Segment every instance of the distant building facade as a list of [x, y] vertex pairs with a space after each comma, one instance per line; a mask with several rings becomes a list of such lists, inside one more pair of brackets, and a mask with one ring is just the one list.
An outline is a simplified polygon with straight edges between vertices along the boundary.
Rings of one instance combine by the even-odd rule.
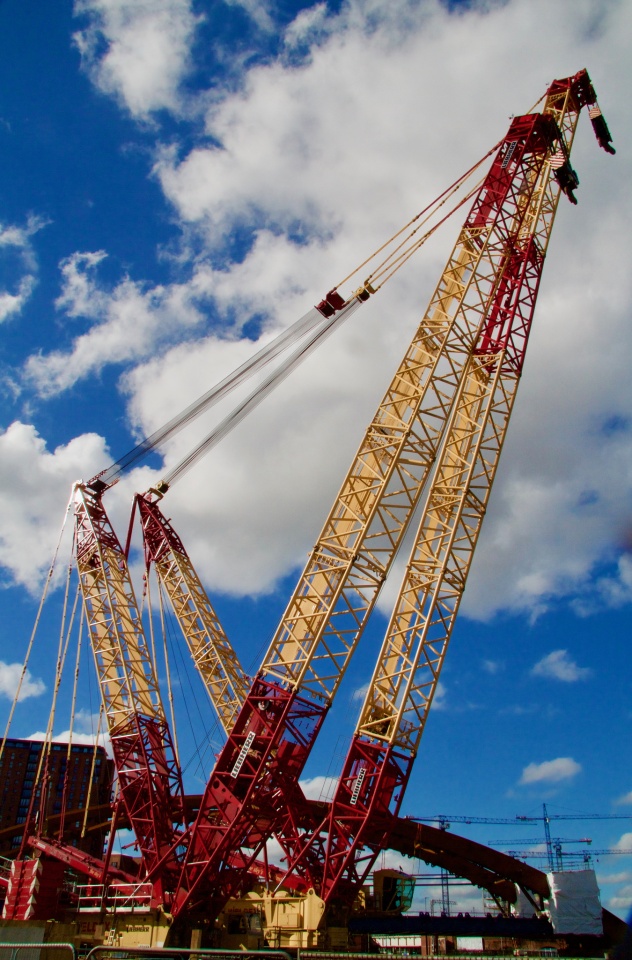
[[[63, 841], [97, 857], [101, 857], [109, 818], [102, 808], [110, 802], [114, 772], [114, 765], [103, 748], [89, 745], [61, 743], [54, 742], [50, 746], [46, 783], [41, 785], [46, 794], [44, 817], [46, 823], [44, 834], [58, 839], [62, 813], [65, 808]], [[6, 739], [0, 760], [0, 855], [11, 858], [18, 854], [36, 783], [38, 770], [45, 769], [41, 761], [44, 742], [33, 740]], [[89, 806], [85, 835], [81, 837], [84, 827], [85, 811], [89, 802]]]

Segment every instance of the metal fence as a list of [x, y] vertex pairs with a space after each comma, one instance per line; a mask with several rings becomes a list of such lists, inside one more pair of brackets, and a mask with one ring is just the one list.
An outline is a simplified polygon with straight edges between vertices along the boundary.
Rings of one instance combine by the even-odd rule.
[[33, 943], [23, 942], [19, 943], [9, 942], [0, 942], [0, 960], [76, 960], [75, 949], [72, 943]]
[[215, 960], [222, 957], [228, 960], [246, 960], [250, 957], [264, 957], [268, 960], [292, 960], [290, 954], [282, 950], [235, 950], [211, 948], [181, 948], [159, 947], [152, 948], [138, 947], [95, 946], [86, 955], [85, 960], [133, 960], [140, 960], [140, 958], [156, 958], [156, 960], [178, 960], [188, 958], [198, 958], [211, 957]]

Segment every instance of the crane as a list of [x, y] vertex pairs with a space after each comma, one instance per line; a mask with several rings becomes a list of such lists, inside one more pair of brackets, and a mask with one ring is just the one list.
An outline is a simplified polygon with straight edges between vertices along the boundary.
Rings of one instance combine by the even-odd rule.
[[[130, 580], [126, 557], [103, 509], [102, 494], [135, 458], [149, 451], [151, 438], [100, 476], [76, 487], [77, 564], [99, 682], [113, 742], [121, 797], [141, 851], [146, 877], [154, 885], [154, 898], [177, 919], [216, 913], [230, 896], [241, 892], [272, 834], [280, 838], [288, 858], [284, 883], [316, 888], [327, 902], [351, 899], [386, 843], [405, 791], [444, 659], [491, 489], [521, 373], [542, 269], [561, 191], [574, 203], [578, 180], [569, 159], [579, 112], [587, 105], [600, 146], [612, 153], [611, 139], [586, 70], [549, 86], [543, 111], [514, 118], [481, 186], [471, 192], [472, 206], [425, 313], [368, 428], [250, 689], [211, 610], [211, 628], [191, 602], [199, 583], [180, 540], [156, 508], [157, 497], [138, 498], [151, 560], [161, 566], [181, 617], [192, 625], [187, 639], [222, 710], [227, 736], [192, 823], [186, 822], [182, 779]], [[298, 780], [424, 492], [426, 496], [404, 580], [331, 808], [323, 817], [305, 801]], [[301, 329], [314, 344], [379, 289], [375, 272], [347, 299], [333, 287]], [[266, 380], [199, 449], [206, 449], [268, 392], [284, 371]], [[183, 423], [225, 393], [225, 381], [186, 411]], [[155, 489], [159, 496], [192, 461], [189, 457]], [[176, 419], [152, 437], [157, 443], [177, 427]], [[232, 380], [242, 382], [242, 367]]]
[[[130, 725], [145, 733], [151, 716], [151, 736], [140, 737], [133, 755], [115, 750], [117, 774], [129, 821], [136, 833], [146, 878], [155, 882], [156, 901], [169, 908], [173, 877], [178, 873], [188, 835], [175, 825], [173, 810], [183, 810], [181, 776], [170, 731], [165, 718], [127, 566], [128, 543], [124, 552], [112, 529], [103, 504], [103, 494], [118, 481], [123, 472], [259, 371], [265, 371], [293, 346], [295, 351], [268, 374], [262, 383], [148, 493], [140, 498], [147, 558], [162, 574], [191, 650], [224, 725], [229, 725], [244, 691], [244, 675], [177, 534], [155, 505], [175, 480], [254, 408], [301, 360], [375, 292], [427, 238], [433, 230], [415, 238], [420, 223], [401, 241], [408, 224], [376, 252], [381, 255], [390, 242], [396, 241], [395, 251], [385, 256], [373, 271], [375, 286], [366, 281], [346, 301], [333, 289], [319, 304], [222, 381], [102, 473], [75, 487], [76, 559], [83, 599], [110, 736], [121, 743], [113, 699], [119, 698]], [[114, 875], [109, 866], [109, 851], [103, 863], [89, 862], [60, 841], [47, 846], [47, 853], [93, 878], [99, 870], [103, 878]], [[412, 224], [437, 205], [443, 197], [412, 219]], [[455, 192], [472, 171], [468, 171], [449, 191]], [[119, 685], [113, 695], [111, 688], [115, 674]], [[129, 780], [133, 766], [136, 794]], [[261, 872], [261, 865], [249, 862], [254, 872]], [[231, 860], [240, 859], [239, 850], [231, 852]], [[125, 674], [126, 664], [132, 664], [131, 674]]]
[[[175, 914], [212, 902], [215, 907], [242, 887], [245, 870], [273, 832], [284, 837], [290, 872], [299, 871], [328, 898], [346, 884], [345, 897], [356, 890], [388, 835], [388, 825], [399, 808], [436, 685], [498, 461], [521, 370], [543, 264], [560, 190], [573, 202], [577, 179], [568, 159], [580, 109], [597, 101], [586, 71], [550, 85], [543, 113], [515, 118], [480, 189], [429, 308], [367, 432], [208, 783], [189, 840], [174, 907]], [[313, 829], [305, 828], [307, 810], [297, 782], [436, 460], [437, 466], [411, 560], [330, 814]], [[384, 837], [357, 867], [367, 821], [384, 821]], [[237, 848], [244, 852], [244, 870], [236, 871], [229, 852]]]
[[328, 816], [294, 853], [291, 869], [307, 865], [309, 878], [324, 898], [351, 902], [379, 853], [380, 845], [364, 848], [366, 823], [383, 820], [386, 842], [389, 820], [398, 814], [436, 687], [492, 485], [520, 377], [542, 269], [560, 191], [546, 158], [570, 147], [581, 105], [571, 95], [573, 81], [569, 81], [562, 97], [557, 89], [549, 91], [543, 113], [514, 118], [457, 242], [457, 248], [481, 250], [477, 273], [487, 278], [484, 303], [474, 305], [473, 334], [461, 374], [456, 401], [446, 425], [445, 435], [405, 576]]
[[549, 871], [562, 870], [563, 867], [561, 841], [551, 837], [550, 824], [551, 820], [621, 819], [632, 819], [632, 817], [623, 815], [589, 814], [585, 815], [565, 814], [548, 814], [546, 804], [542, 803], [542, 816], [517, 816], [516, 819], [524, 823], [539, 821], [543, 822]]

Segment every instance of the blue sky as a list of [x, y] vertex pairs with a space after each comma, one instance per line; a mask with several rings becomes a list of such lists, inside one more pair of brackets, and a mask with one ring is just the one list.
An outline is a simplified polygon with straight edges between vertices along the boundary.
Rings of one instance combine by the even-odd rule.
[[[44, 5], [5, 0], [0, 5], [0, 165], [0, 553], [1, 575], [0, 720], [7, 715], [72, 481], [91, 477], [249, 356], [257, 337], [269, 337], [300, 316], [369, 252], [488, 150], [504, 134], [509, 116], [529, 110], [551, 80], [588, 67], [619, 151], [612, 159], [599, 150], [584, 116], [573, 153], [580, 180], [578, 208], [562, 203], [548, 258], [524, 378], [484, 533], [405, 805], [410, 815], [445, 813], [501, 817], [550, 811], [632, 815], [630, 668], [632, 573], [632, 425], [630, 292], [629, 39], [632, 12], [625, 0], [515, 0], [445, 4], [428, 0], [354, 0], [338, 4], [237, 0], [80, 0]], [[168, 509], [247, 669], [256, 667], [361, 436], [439, 276], [454, 235], [447, 230], [387, 288], [169, 494]], [[307, 771], [314, 792], [342, 759], [396, 587], [390, 584]], [[11, 734], [23, 737], [45, 729], [49, 712], [62, 590], [59, 585], [49, 602], [31, 660], [29, 695], [18, 705]], [[111, 491], [107, 507], [122, 537], [133, 492], [145, 489], [192, 444], [204, 425], [170, 442], [149, 466], [138, 469]], [[632, 858], [611, 856], [596, 863], [604, 902], [623, 916], [632, 898]], [[594, 848], [632, 847], [632, 820], [560, 824], [558, 836], [591, 836]], [[177, 709], [188, 788], [199, 792], [207, 769], [198, 765], [188, 724], [194, 698], [185, 696]], [[87, 734], [97, 703], [87, 666], [80, 704]], [[482, 841], [517, 839], [518, 833], [491, 826], [462, 828]], [[68, 728], [65, 690], [55, 725], [56, 734]], [[197, 729], [211, 729], [208, 708], [200, 701]], [[191, 679], [183, 658], [176, 684], [186, 692]]]

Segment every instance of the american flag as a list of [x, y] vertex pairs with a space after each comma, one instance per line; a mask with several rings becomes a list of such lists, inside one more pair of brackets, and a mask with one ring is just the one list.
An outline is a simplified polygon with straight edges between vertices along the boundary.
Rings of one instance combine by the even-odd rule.
[[592, 119], [602, 115], [602, 113], [597, 103], [596, 105], [590, 107], [588, 113], [589, 111], [589, 118]]
[[563, 150], [560, 148], [556, 153], [552, 154], [548, 161], [553, 169], [558, 169], [562, 167], [566, 162], [566, 156]]

